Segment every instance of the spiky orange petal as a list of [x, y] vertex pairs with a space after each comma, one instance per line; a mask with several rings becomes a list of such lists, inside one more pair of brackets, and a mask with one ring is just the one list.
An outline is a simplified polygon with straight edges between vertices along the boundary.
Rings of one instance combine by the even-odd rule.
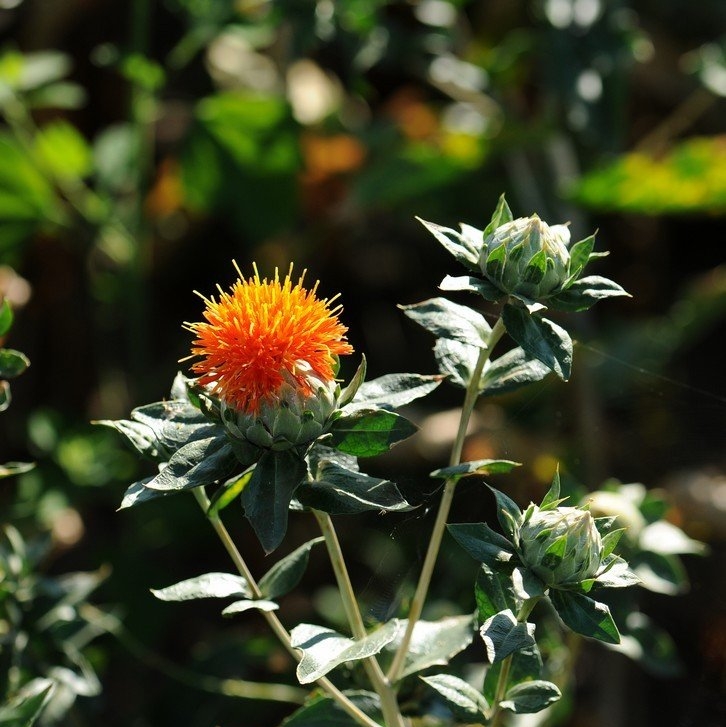
[[282, 283], [276, 270], [274, 280], [261, 279], [255, 265], [253, 277], [245, 280], [241, 274], [228, 293], [219, 288], [219, 300], [205, 298], [204, 322], [184, 324], [196, 337], [192, 344], [192, 357], [202, 357], [192, 367], [201, 384], [210, 386], [212, 392], [232, 407], [256, 414], [262, 401], [273, 401], [285, 381], [295, 381], [305, 395], [312, 393], [309, 375], [325, 382], [333, 381], [335, 356], [349, 354], [354, 350], [345, 340], [346, 327], [337, 320], [342, 306], [329, 307], [333, 300], [316, 298], [317, 282], [310, 291], [303, 288], [304, 271], [294, 286], [291, 279], [292, 265]]

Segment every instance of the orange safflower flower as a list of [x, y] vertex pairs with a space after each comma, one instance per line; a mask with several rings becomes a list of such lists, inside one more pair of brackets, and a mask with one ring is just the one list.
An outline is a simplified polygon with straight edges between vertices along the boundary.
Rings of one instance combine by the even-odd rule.
[[305, 396], [314, 393], [309, 376], [327, 383], [334, 379], [335, 356], [353, 353], [345, 338], [346, 328], [337, 318], [342, 306], [329, 307], [337, 296], [329, 300], [316, 298], [317, 282], [310, 291], [302, 287], [305, 270], [294, 286], [291, 279], [292, 265], [282, 283], [276, 268], [274, 280], [261, 279], [257, 267], [253, 265], [255, 276], [246, 281], [235, 263], [239, 277], [228, 294], [219, 287], [219, 300], [202, 298], [207, 305], [203, 315], [207, 322], [185, 323], [185, 327], [197, 336], [192, 345], [192, 357], [202, 357], [192, 367], [201, 384], [211, 386], [211, 392], [233, 407], [253, 414], [258, 412], [261, 403], [273, 401], [284, 383], [296, 383]]

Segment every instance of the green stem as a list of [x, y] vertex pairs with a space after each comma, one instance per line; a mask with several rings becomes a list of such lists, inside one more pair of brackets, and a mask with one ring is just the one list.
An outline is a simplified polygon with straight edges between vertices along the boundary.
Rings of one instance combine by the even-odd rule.
[[[358, 640], [365, 638], [367, 634], [353, 589], [338, 538], [331, 519], [327, 513], [313, 510], [315, 516], [325, 539], [326, 545], [348, 621], [354, 638]], [[373, 687], [380, 698], [382, 710], [385, 722], [388, 727], [404, 727], [403, 718], [399, 710], [395, 693], [375, 657], [371, 656], [363, 660], [363, 664]]]
[[[192, 490], [196, 499], [221, 541], [241, 575], [246, 579], [254, 598], [260, 598], [263, 594], [226, 528], [217, 514], [209, 512], [210, 502], [203, 487], [199, 487]], [[331, 682], [323, 676], [315, 682], [352, 718], [363, 727], [379, 727], [381, 726], [363, 712]], [[274, 612], [260, 611], [274, 633], [296, 662], [300, 662], [300, 654], [291, 644], [290, 635]]]
[[[496, 727], [499, 723], [502, 712], [500, 705], [506, 694], [514, 654], [511, 654], [504, 659], [497, 682], [489, 727]], [[517, 623], [524, 623], [527, 619], [534, 607], [541, 597], [538, 596], [524, 601], [517, 615]]]
[[[387, 675], [390, 682], [396, 682], [402, 671], [415, 625], [421, 616], [439, 551], [457, 483], [457, 478], [450, 478], [446, 482], [417, 586], [411, 602], [406, 630], [402, 641], [395, 655]], [[501, 316], [492, 329], [486, 347], [481, 349], [465, 395], [458, 430], [448, 465], [453, 466], [460, 464], [465, 438], [472, 412], [479, 394], [479, 386], [484, 366], [489, 359], [493, 349], [502, 336], [505, 330]]]

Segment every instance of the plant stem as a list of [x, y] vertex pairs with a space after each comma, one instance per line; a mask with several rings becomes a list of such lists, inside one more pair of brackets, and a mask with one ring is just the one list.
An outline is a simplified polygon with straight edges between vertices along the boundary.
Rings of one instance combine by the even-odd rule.
[[[488, 727], [497, 727], [502, 712], [500, 705], [506, 693], [514, 654], [511, 654], [504, 659], [496, 685], [494, 702], [492, 706], [492, 716]], [[541, 597], [539, 596], [524, 601], [517, 615], [517, 623], [524, 623], [527, 619], [534, 607]]]
[[[354, 638], [358, 640], [365, 638], [367, 634], [353, 589], [338, 538], [331, 519], [327, 513], [313, 510], [315, 516], [325, 539], [326, 545], [348, 621]], [[373, 687], [380, 698], [384, 719], [388, 727], [404, 727], [403, 718], [399, 710], [395, 693], [374, 655], [363, 660], [363, 664]]]
[[[210, 502], [203, 487], [199, 487], [192, 490], [196, 499], [221, 541], [241, 575], [246, 579], [254, 598], [260, 598], [263, 594], [226, 528], [217, 514], [209, 512]], [[315, 682], [352, 718], [363, 727], [380, 727], [380, 725], [363, 712], [331, 682], [323, 676]], [[274, 612], [260, 611], [274, 633], [296, 662], [300, 662], [300, 654], [291, 644], [290, 635]]]
[[[390, 682], [395, 682], [399, 677], [403, 668], [415, 625], [420, 618], [427, 595], [457, 483], [457, 478], [450, 478], [446, 482], [417, 586], [411, 602], [406, 630], [402, 641], [395, 655], [387, 675]], [[479, 394], [479, 386], [484, 366], [489, 359], [493, 349], [502, 336], [505, 330], [501, 316], [492, 328], [486, 348], [481, 349], [465, 395], [458, 430], [449, 461], [450, 466], [457, 466], [460, 462], [467, 430], [472, 412]]]

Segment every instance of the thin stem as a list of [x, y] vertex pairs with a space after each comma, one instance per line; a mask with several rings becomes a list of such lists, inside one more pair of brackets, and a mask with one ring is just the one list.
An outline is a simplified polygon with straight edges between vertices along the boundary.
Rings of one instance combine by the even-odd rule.
[[[502, 713], [500, 705], [506, 694], [514, 654], [511, 654], [504, 659], [495, 689], [495, 696], [492, 708], [492, 716], [488, 727], [497, 727]], [[517, 623], [524, 623], [527, 619], [534, 607], [541, 597], [538, 596], [524, 601], [517, 615]]]
[[[406, 630], [402, 641], [395, 655], [387, 675], [390, 682], [395, 682], [400, 676], [416, 623], [420, 618], [427, 595], [457, 483], [457, 478], [450, 478], [446, 482], [417, 586], [411, 602]], [[450, 467], [460, 463], [465, 438], [472, 412], [479, 394], [479, 386], [484, 366], [489, 359], [493, 349], [502, 336], [505, 330], [501, 316], [492, 328], [486, 348], [481, 348], [471, 379], [467, 388], [456, 437], [449, 462]]]
[[[197, 487], [192, 491], [203, 512], [204, 512], [241, 575], [246, 579], [252, 593], [255, 598], [261, 597], [262, 593], [260, 589], [226, 528], [217, 514], [209, 512], [210, 502], [203, 487]], [[380, 725], [369, 717], [354, 704], [331, 682], [323, 676], [315, 682], [328, 693], [348, 715], [364, 727], [380, 727]], [[300, 661], [300, 654], [291, 644], [290, 635], [274, 612], [260, 611], [274, 633], [296, 662]]]
[[[354, 638], [358, 640], [365, 638], [367, 634], [353, 589], [338, 538], [331, 519], [327, 513], [313, 510], [315, 516], [325, 539], [326, 545], [348, 621]], [[381, 705], [385, 722], [388, 727], [403, 727], [403, 718], [399, 710], [395, 694], [391, 687], [376, 658], [372, 656], [363, 660], [364, 667], [374, 689], [381, 699]]]

